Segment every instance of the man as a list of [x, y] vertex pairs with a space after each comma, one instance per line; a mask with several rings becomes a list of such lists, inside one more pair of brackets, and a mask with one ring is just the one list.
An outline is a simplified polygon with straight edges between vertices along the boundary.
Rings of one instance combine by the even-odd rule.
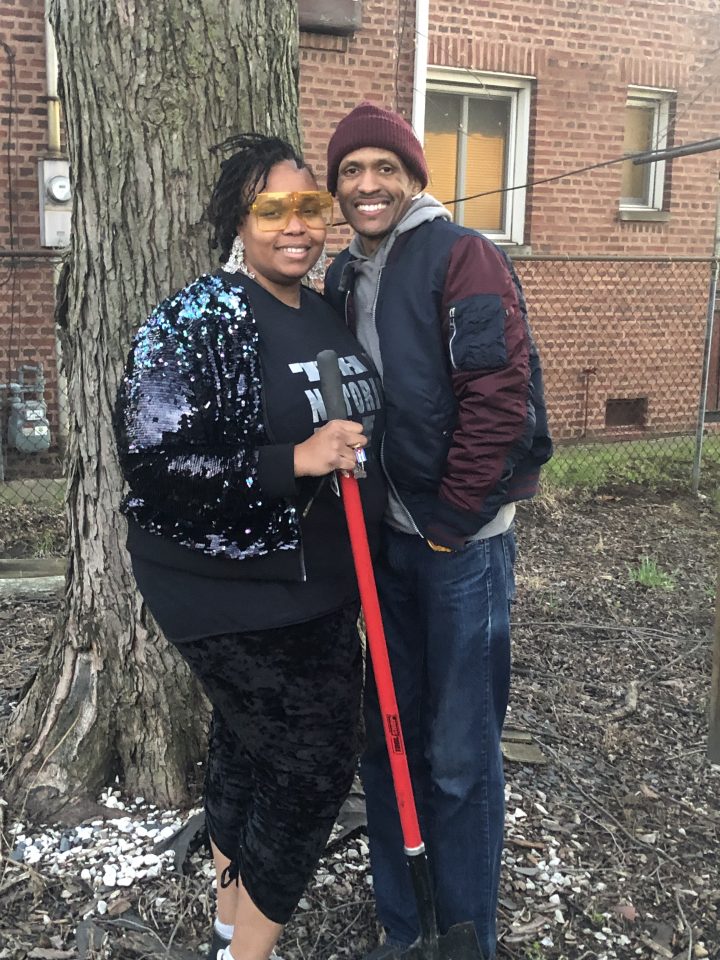
[[[349, 248], [336, 258], [326, 278], [326, 297], [344, 314], [383, 378], [387, 418], [381, 458], [390, 486], [383, 551], [376, 574], [416, 801], [434, 880], [440, 930], [462, 921], [473, 920], [485, 958], [496, 956], [495, 920], [503, 837], [504, 785], [500, 739], [508, 699], [510, 670], [509, 608], [514, 590], [514, 501], [534, 495], [540, 466], [551, 456], [538, 356], [528, 326], [522, 290], [508, 258], [478, 232], [452, 224], [449, 212], [423, 190], [429, 178], [423, 151], [409, 126], [399, 115], [364, 101], [339, 123], [328, 145], [328, 186], [356, 234]], [[373, 681], [369, 676], [366, 697], [367, 747], [362, 761], [377, 911], [389, 945], [408, 946], [420, 935]]]

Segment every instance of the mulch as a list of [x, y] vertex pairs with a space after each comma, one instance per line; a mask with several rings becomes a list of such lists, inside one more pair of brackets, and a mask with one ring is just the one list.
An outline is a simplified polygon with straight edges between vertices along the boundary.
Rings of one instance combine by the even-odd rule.
[[[718, 519], [708, 503], [680, 495], [630, 492], [589, 495], [546, 495], [519, 511], [518, 597], [514, 611], [514, 677], [509, 725], [532, 735], [546, 763], [507, 762], [507, 834], [500, 907], [500, 957], [512, 960], [607, 960], [621, 958], [676, 960], [720, 956], [720, 767], [708, 763], [706, 719], [718, 561]], [[203, 850], [188, 855], [183, 866], [119, 889], [82, 879], [79, 858], [53, 874], [46, 858], [30, 863], [7, 859], [17, 842], [0, 804], [0, 960], [171, 957], [183, 960], [202, 956], [214, 904]], [[277, 950], [287, 960], [329, 960], [360, 957], [377, 942], [366, 841], [361, 825], [333, 842]], [[57, 608], [55, 601], [0, 606], [0, 729], [43, 653]], [[636, 579], [643, 560], [660, 574], [646, 586]], [[22, 538], [37, 541], [37, 527], [23, 516]], [[22, 825], [32, 838], [49, 832], [52, 825]], [[52, 524], [44, 543], [57, 542], [57, 527]], [[0, 749], [0, 768], [9, 761]]]

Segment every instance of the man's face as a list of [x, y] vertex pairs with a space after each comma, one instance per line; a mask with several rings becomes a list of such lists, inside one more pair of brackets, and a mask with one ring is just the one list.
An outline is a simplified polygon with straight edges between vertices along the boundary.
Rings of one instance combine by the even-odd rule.
[[381, 148], [368, 147], [356, 150], [346, 155], [338, 166], [337, 197], [344, 217], [360, 237], [366, 253], [371, 254], [408, 211], [412, 198], [420, 189], [420, 184], [409, 172], [399, 157], [393, 152]]

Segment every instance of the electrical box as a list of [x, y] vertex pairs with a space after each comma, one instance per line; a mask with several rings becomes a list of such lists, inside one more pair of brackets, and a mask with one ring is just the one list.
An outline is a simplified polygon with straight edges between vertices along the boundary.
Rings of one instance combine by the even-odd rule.
[[68, 247], [70, 241], [70, 233], [72, 198], [69, 167], [69, 161], [62, 159], [41, 159], [38, 163], [38, 170], [41, 246], [56, 248]]
[[362, 25], [362, 0], [299, 0], [298, 6], [300, 30], [312, 32], [325, 33], [340, 35], [350, 35], [360, 30]]

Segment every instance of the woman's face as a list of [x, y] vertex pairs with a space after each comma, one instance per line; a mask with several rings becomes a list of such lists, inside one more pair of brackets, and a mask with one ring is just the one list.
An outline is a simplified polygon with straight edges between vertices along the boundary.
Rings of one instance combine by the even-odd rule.
[[[260, 230], [255, 216], [251, 210], [237, 230], [245, 245], [245, 261], [249, 269], [264, 287], [268, 284], [282, 286], [296, 285], [317, 261], [321, 253], [327, 232], [327, 227], [309, 227], [294, 211], [285, 228], [274, 230]], [[276, 193], [314, 191], [318, 189], [317, 184], [307, 169], [298, 169], [293, 161], [282, 161], [271, 168], [262, 193]]]

